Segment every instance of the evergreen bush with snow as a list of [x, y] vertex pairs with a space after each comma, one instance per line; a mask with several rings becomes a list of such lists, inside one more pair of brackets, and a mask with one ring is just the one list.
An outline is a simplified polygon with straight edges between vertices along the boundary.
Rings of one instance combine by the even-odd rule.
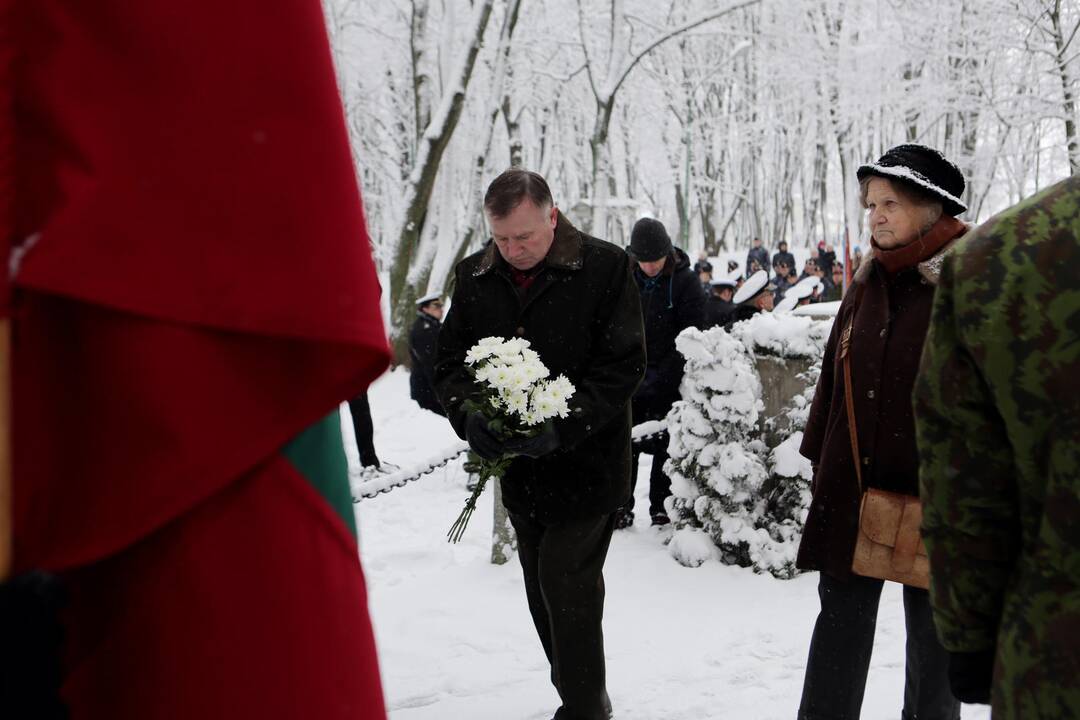
[[[831, 322], [783, 315], [759, 314], [726, 332], [721, 327], [703, 331], [691, 328], [681, 333], [675, 346], [687, 358], [681, 399], [667, 416], [670, 438], [667, 472], [672, 478], [672, 496], [668, 501], [670, 514], [676, 528], [668, 548], [680, 563], [694, 568], [712, 558], [788, 579], [796, 574], [794, 561], [809, 501], [810, 465], [798, 452]], [[762, 385], [755, 366], [759, 355], [813, 360], [812, 368], [799, 376], [803, 389], [779, 415], [766, 421], [776, 425], [783, 440], [774, 448], [766, 447], [761, 431]]]

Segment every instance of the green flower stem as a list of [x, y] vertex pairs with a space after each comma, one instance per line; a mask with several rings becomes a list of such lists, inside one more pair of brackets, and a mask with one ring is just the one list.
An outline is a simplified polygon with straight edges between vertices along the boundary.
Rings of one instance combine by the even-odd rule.
[[466, 501], [465, 506], [448, 532], [448, 542], [455, 543], [459, 542], [474, 511], [479, 498], [486, 486], [488, 480], [502, 478], [509, 466], [514, 456], [504, 456], [495, 460], [484, 460], [470, 451], [465, 468], [469, 471], [474, 471], [480, 476], [476, 486]]

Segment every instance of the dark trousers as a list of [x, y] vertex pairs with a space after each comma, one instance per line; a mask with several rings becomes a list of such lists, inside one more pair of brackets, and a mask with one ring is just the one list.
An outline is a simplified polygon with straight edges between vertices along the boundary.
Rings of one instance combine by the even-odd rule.
[[[884, 581], [854, 575], [846, 582], [820, 572], [819, 582], [820, 612], [813, 632], [798, 718], [802, 720], [859, 720], [874, 638], [879, 601]], [[952, 696], [947, 678], [948, 656], [935, 635], [927, 591], [906, 586], [903, 590], [906, 630], [906, 674], [902, 720], [959, 720], [961, 704]]]
[[376, 454], [373, 439], [373, 424], [366, 392], [349, 401], [349, 406], [353, 421], [355, 436], [362, 467], [380, 467], [380, 462]]
[[606, 720], [610, 714], [610, 702], [606, 689], [606, 676], [602, 624], [605, 590], [602, 572], [614, 526], [614, 515], [597, 516], [574, 522], [544, 525], [532, 519], [510, 513], [510, 520], [517, 534], [518, 552], [523, 571], [529, 609], [542, 645], [551, 665], [551, 679], [563, 703], [555, 717], [567, 720]]
[[632, 451], [631, 480], [631, 492], [629, 500], [623, 507], [628, 511], [633, 511], [635, 504], [634, 492], [636, 488], [640, 454], [644, 452], [652, 454], [652, 464], [650, 469], [649, 484], [650, 516], [665, 515], [664, 500], [671, 495], [671, 479], [663, 470], [663, 466], [668, 457], [667, 449], [668, 437], [666, 433], [660, 437], [652, 440], [647, 444], [634, 444]]

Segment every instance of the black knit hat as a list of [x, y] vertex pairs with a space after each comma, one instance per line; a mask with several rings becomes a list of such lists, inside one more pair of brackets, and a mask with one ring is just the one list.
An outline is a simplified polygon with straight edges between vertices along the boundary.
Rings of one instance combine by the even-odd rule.
[[629, 251], [637, 260], [645, 262], [654, 262], [670, 254], [673, 248], [670, 238], [663, 224], [657, 220], [650, 218], [641, 218], [635, 224], [632, 230]]
[[929, 195], [941, 201], [946, 215], [955, 216], [968, 209], [961, 199], [965, 188], [965, 180], [960, 170], [937, 150], [918, 144], [905, 144], [891, 148], [875, 163], [858, 167], [857, 176], [860, 181], [868, 176], [875, 175], [894, 181], [898, 181], [924, 194]]

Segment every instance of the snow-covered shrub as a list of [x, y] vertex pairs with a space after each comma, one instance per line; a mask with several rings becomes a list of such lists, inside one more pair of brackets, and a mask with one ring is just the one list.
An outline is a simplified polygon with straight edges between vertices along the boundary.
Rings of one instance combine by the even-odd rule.
[[[762, 314], [735, 326], [730, 334], [719, 327], [704, 331], [689, 328], [680, 335], [675, 345], [686, 359], [686, 370], [681, 388], [682, 398], [668, 415], [670, 459], [665, 467], [672, 480], [672, 495], [667, 508], [676, 528], [668, 549], [680, 563], [694, 568], [711, 558], [700, 546], [703, 535], [711, 539], [720, 560], [784, 578], [795, 575], [794, 560], [809, 501], [810, 464], [797, 453], [831, 323], [810, 318]], [[755, 369], [756, 353], [793, 358], [815, 359], [818, 364], [800, 377], [803, 389], [777, 419], [772, 419], [784, 441], [769, 449], [762, 440], [760, 416], [764, 408], [761, 382]]]

